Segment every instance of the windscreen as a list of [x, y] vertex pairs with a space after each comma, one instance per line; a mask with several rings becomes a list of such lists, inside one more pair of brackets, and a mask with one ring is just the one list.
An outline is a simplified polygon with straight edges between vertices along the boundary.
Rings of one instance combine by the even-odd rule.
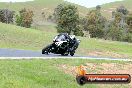
[[63, 35], [58, 35], [58, 36], [54, 38], [56, 38], [55, 41], [65, 41], [66, 39], [67, 38]]

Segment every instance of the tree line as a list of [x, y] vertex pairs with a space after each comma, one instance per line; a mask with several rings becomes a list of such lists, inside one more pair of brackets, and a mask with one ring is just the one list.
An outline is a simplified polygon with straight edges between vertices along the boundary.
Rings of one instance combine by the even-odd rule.
[[110, 20], [106, 19], [101, 13], [101, 6], [96, 6], [96, 9], [89, 11], [85, 18], [84, 16], [83, 18], [79, 16], [79, 13], [77, 9], [78, 8], [73, 5], [61, 4], [55, 8], [54, 15], [55, 18], [57, 23], [57, 29], [59, 33], [64, 32], [66, 32], [70, 34], [73, 34], [81, 36], [85, 36], [85, 34], [89, 35], [92, 38], [100, 38], [109, 40], [122, 41], [128, 42], [132, 42], [132, 13], [131, 13], [123, 6], [118, 7], [115, 11], [112, 12], [112, 16]]
[[34, 16], [33, 12], [34, 11], [32, 11], [28, 9], [28, 10], [24, 8], [25, 9], [20, 10], [18, 14], [16, 15], [15, 16], [15, 11], [7, 10], [9, 9], [0, 9], [0, 22], [10, 24], [8, 23], [12, 24], [15, 20], [16, 25], [28, 28], [30, 28], [33, 21], [33, 14]]
[[[101, 13], [101, 6], [98, 5], [94, 10], [90, 10], [86, 16], [84, 17], [79, 16], [78, 8], [76, 6], [69, 4], [59, 4], [54, 10], [54, 12], [52, 16], [51, 14], [49, 19], [52, 18], [53, 22], [55, 22], [57, 24], [56, 29], [57, 27], [57, 32], [60, 33], [65, 32], [69, 34], [73, 34], [79, 36], [84, 36], [94, 38], [99, 38], [108, 40], [123, 41], [128, 42], [132, 42], [132, 13], [131, 13], [123, 6], [116, 8], [116, 10], [111, 13], [112, 15], [111, 19], [106, 19]], [[15, 22], [16, 24], [16, 25], [28, 28], [30, 28], [32, 24], [34, 15], [33, 11], [23, 8], [25, 9], [20, 10], [15, 16], [15, 11], [11, 11], [7, 9], [0, 9], [0, 22], [7, 23], [11, 23]]]

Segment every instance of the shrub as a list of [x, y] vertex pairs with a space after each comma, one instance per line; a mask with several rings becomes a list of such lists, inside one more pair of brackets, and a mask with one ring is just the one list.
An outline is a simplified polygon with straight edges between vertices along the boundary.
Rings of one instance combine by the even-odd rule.
[[16, 23], [18, 26], [27, 27], [25, 28], [30, 28], [33, 21], [33, 11], [24, 9], [23, 8], [20, 12], [19, 10], [19, 15], [16, 15]]

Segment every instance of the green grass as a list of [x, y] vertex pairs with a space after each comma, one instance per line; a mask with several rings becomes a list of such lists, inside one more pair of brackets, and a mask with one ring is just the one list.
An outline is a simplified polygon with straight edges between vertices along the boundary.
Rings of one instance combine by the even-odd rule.
[[[99, 88], [97, 84], [88, 84], [83, 86], [79, 86], [76, 82], [75, 77], [69, 74], [65, 74], [62, 70], [58, 68], [58, 65], [65, 64], [69, 65], [70, 66], [79, 66], [80, 64], [91, 63], [109, 63], [109, 61], [102, 61], [102, 60], [98, 62], [98, 61], [93, 60], [89, 60], [75, 59], [77, 60], [71, 59], [62, 59], [44, 60], [39, 59], [37, 60], [33, 59], [31, 60], [0, 60], [0, 88], [81, 88]], [[122, 88], [128, 88], [128, 85], [115, 85], [114, 87], [119, 88], [122, 86]], [[112, 62], [115, 63], [122, 63], [122, 66], [124, 62]]]
[[[47, 26], [43, 27], [43, 29], [40, 28], [41, 26], [38, 27], [38, 29], [33, 29], [21, 27], [9, 24], [0, 23], [0, 48], [15, 48], [19, 49], [36, 50], [40, 50], [47, 45], [51, 43], [55, 35], [57, 35], [56, 30], [54, 26]], [[106, 56], [105, 53], [105, 52], [109, 52], [124, 55], [128, 57], [128, 58], [132, 58], [132, 44], [130, 43], [121, 42], [113, 41], [109, 41], [97, 39], [91, 39], [84, 37], [78, 37], [81, 41], [79, 48], [78, 47], [77, 53], [83, 55], [89, 55], [90, 52], [95, 52], [93, 51], [102, 52], [105, 54], [101, 56]], [[113, 57], [115, 56], [109, 55], [107, 56], [109, 57]], [[123, 55], [122, 58], [124, 58]]]
[[1, 48], [13, 48], [28, 49], [37, 50], [41, 49], [44, 45], [50, 44], [48, 43], [51, 42], [53, 37], [55, 37], [53, 36], [57, 34], [56, 33], [44, 32], [43, 32], [39, 30], [33, 29], [23, 28], [18, 26], [12, 25], [8, 24], [10, 25], [8, 25], [1, 23], [0, 24], [1, 25], [0, 32], [0, 42], [1, 42], [0, 44]]
[[[22, 61], [17, 60], [13, 61], [7, 60], [1, 60], [0, 63], [0, 78], [1, 83], [0, 84], [0, 88], [32, 88], [70, 88], [68, 87], [75, 88], [79, 88], [79, 84], [78, 86], [75, 80], [75, 78], [69, 75], [63, 74], [65, 73], [57, 69], [57, 67], [55, 65], [59, 63], [55, 60], [20, 60]], [[86, 86], [85, 86], [81, 88], [86, 88]]]
[[17, 11], [23, 8], [28, 8], [38, 10], [36, 9], [40, 8], [44, 7], [42, 8], [46, 7], [50, 9], [51, 9], [55, 8], [58, 4], [63, 2], [63, 0], [33, 0], [35, 1], [24, 2], [10, 3], [0, 2], [1, 6], [0, 4], [0, 8], [7, 8], [12, 9], [16, 11]]
[[112, 41], [114, 42], [108, 40], [94, 39], [80, 38], [82, 41], [80, 45], [81, 49], [88, 50], [86, 52], [90, 51], [88, 52], [93, 51], [100, 51], [104, 52], [104, 53], [108, 51], [111, 52], [121, 54], [127, 55], [131, 56], [132, 50], [132, 44], [123, 42]]

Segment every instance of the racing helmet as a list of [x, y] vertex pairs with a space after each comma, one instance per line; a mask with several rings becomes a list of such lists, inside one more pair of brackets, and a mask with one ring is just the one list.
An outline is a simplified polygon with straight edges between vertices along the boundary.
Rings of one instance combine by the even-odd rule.
[[72, 40], [75, 38], [75, 35], [69, 35]]

